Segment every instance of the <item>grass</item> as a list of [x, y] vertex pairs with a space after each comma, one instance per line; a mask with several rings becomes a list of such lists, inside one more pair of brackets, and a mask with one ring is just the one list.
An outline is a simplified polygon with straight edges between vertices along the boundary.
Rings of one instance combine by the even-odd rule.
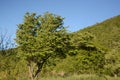
[[[90, 74], [88, 75], [89, 74], [84, 75], [86, 74], [79, 75], [73, 74], [75, 75], [65, 77], [57, 76], [53, 76], [43, 77], [36, 80], [120, 80], [120, 77], [115, 77], [105, 76], [101, 76], [101, 77], [97, 75]], [[13, 79], [15, 78], [10, 77], [8, 78], [3, 78], [5, 79], [1, 78], [0, 79], [1, 80], [30, 80], [26, 78]]]
[[44, 77], [38, 80], [120, 80], [120, 77], [110, 77], [108, 76], [102, 77], [95, 75], [87, 75], [89, 74], [85, 75], [86, 74], [82, 75], [74, 75], [67, 77], [55, 77], [51, 76], [47, 77]]

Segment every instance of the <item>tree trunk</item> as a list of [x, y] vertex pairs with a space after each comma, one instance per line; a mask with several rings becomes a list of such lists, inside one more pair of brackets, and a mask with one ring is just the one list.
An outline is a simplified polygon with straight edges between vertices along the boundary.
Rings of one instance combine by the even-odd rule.
[[33, 73], [33, 66], [32, 68], [31, 63], [28, 64], [29, 74], [30, 80], [34, 80]]
[[44, 62], [42, 63], [38, 63], [36, 64], [37, 70], [34, 70], [34, 66], [30, 61], [28, 65], [29, 73], [30, 80], [36, 80], [38, 77], [42, 69]]
[[[49, 56], [46, 58], [42, 60], [44, 61], [40, 62], [33, 63], [30, 61], [28, 62], [29, 74], [30, 80], [36, 80], [40, 74], [40, 73], [42, 70], [44, 64], [49, 57]], [[37, 67], [37, 71], [36, 69]]]
[[37, 79], [40, 74], [41, 71], [43, 66], [44, 62], [40, 63], [38, 61], [37, 65], [37, 69], [38, 68], [36, 72], [35, 71], [34, 79]]

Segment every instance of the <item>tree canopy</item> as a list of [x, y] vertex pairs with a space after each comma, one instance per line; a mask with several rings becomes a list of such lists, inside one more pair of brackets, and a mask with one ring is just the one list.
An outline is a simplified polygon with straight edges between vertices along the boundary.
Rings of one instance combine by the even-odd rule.
[[[63, 25], [63, 18], [60, 16], [52, 14], [47, 12], [43, 15], [38, 15], [38, 16], [34, 13], [26, 13], [26, 15], [24, 17], [24, 21], [23, 23], [18, 25], [18, 29], [16, 34], [16, 42], [17, 42], [19, 47], [22, 52], [23, 53], [19, 55], [23, 57], [28, 61], [28, 62], [30, 69], [31, 73], [31, 78], [33, 78], [37, 77], [41, 70], [44, 64], [48, 61], [50, 57], [58, 56], [61, 57], [65, 57], [69, 43], [69, 36], [66, 32], [66, 30], [64, 26]], [[32, 66], [33, 62], [37, 68], [37, 69], [34, 73], [33, 70], [34, 69]], [[32, 74], [33, 73], [35, 74]]]

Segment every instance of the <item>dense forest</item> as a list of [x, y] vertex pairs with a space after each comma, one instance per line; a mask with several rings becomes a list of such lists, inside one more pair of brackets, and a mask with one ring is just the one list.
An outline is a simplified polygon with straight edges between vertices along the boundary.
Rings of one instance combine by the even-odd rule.
[[11, 42], [10, 42], [8, 37], [5, 36], [7, 35], [0, 35], [0, 80], [35, 80], [39, 79], [43, 77], [53, 76], [66, 77], [76, 74], [79, 75], [86, 74], [95, 74], [99, 76], [102, 76], [107, 75], [113, 77], [120, 77], [120, 34], [120, 16], [116, 16], [100, 23], [96, 23], [95, 25], [89, 26], [85, 28], [78, 31], [74, 32], [67, 31], [67, 28], [64, 26], [63, 21], [65, 19], [58, 15], [47, 12], [46, 13], [42, 15], [38, 15], [34, 13], [26, 13], [24, 17], [24, 19], [22, 23], [18, 24], [18, 28], [16, 32], [16, 36], [15, 41], [17, 45], [17, 46]]

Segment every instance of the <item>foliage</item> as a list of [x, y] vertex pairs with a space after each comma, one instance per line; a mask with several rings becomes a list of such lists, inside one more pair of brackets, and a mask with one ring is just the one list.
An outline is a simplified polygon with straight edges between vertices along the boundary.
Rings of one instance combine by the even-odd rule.
[[73, 37], [70, 39], [72, 39], [71, 42], [73, 48], [69, 50], [69, 54], [66, 59], [65, 59], [59, 63], [58, 64], [56, 68], [58, 68], [55, 70], [59, 71], [63, 71], [68, 74], [73, 73], [79, 73], [77, 74], [87, 73], [85, 74], [98, 73], [103, 72], [103, 68], [105, 63], [105, 53], [106, 53], [104, 49], [105, 48], [103, 48], [98, 44], [95, 43], [95, 39], [92, 35], [88, 33], [78, 34], [75, 33]]
[[109, 53], [105, 55], [106, 60], [105, 71], [106, 69], [106, 74], [109, 74], [111, 76], [115, 76], [113, 77], [120, 76], [120, 54], [118, 53], [119, 52], [114, 49], [112, 49]]
[[[76, 32], [68, 33], [66, 29], [63, 25], [63, 20], [65, 19], [58, 15], [52, 14], [47, 12], [43, 15], [37, 15], [34, 13], [26, 13], [24, 17], [23, 23], [19, 24], [18, 27], [16, 34], [16, 39], [15, 39], [18, 46], [15, 47], [12, 43], [6, 36], [7, 35], [0, 35], [0, 80], [28, 80], [29, 78], [32, 80], [36, 78], [46, 80], [54, 80], [58, 79], [63, 80], [72, 80], [76, 79], [77, 80], [81, 79], [86, 80], [102, 80], [106, 79], [111, 80], [119, 80], [120, 72], [120, 35], [119, 37], [120, 31], [120, 16], [117, 16], [113, 18], [107, 20], [101, 23], [98, 23], [92, 26], [83, 29]], [[97, 74], [94, 76], [86, 76], [89, 74]], [[113, 76], [112, 77], [104, 76], [105, 75]]]
[[94, 35], [95, 37], [96, 35], [96, 38], [100, 44], [106, 47], [111, 49], [114, 48], [119, 49], [117, 48], [120, 41], [120, 35], [119, 37], [120, 31], [120, 21], [119, 23], [120, 19], [120, 15], [119, 15], [117, 16], [116, 16], [107, 20], [104, 21], [100, 23], [98, 23], [92, 26], [90, 26], [78, 31], [77, 33], [88, 32]]
[[41, 16], [40, 15], [38, 16], [34, 13], [27, 13], [24, 18], [24, 22], [23, 23], [18, 25], [18, 29], [16, 35], [17, 33], [16, 41], [18, 44], [21, 51], [20, 57], [24, 57], [26, 61], [27, 60], [30, 71], [30, 77], [32, 78], [36, 78], [39, 74], [41, 72], [42, 68], [49, 60], [49, 58], [56, 57], [63, 57], [63, 58], [67, 55], [65, 54], [68, 50], [67, 47], [69, 44], [68, 39], [69, 41], [69, 36], [66, 32], [65, 27], [63, 27], [63, 18], [57, 15], [52, 14], [48, 12]]
[[[12, 48], [15, 47], [15, 43], [14, 45], [12, 41], [11, 43], [10, 37], [9, 37], [5, 34], [1, 34], [0, 37], [0, 79], [5, 80], [9, 80], [7, 79], [12, 80], [14, 80], [18, 78], [20, 76], [17, 76], [21, 74], [20, 72], [18, 75], [19, 70], [18, 72], [18, 68], [20, 70], [20, 66], [19, 68], [20, 65], [23, 67], [21, 63], [18, 67], [19, 61], [19, 60], [16, 56], [17, 52], [17, 48]], [[24, 68], [21, 69], [22, 71]]]
[[88, 75], [89, 74], [84, 74], [80, 75], [74, 74], [74, 75], [66, 77], [58, 77], [60, 76], [56, 77], [51, 77], [53, 76], [45, 77], [44, 77], [39, 80], [119, 80], [120, 78], [119, 77], [115, 78], [107, 76], [106, 75], [106, 79], [105, 77], [101, 77], [97, 75], [92, 74]]
[[120, 35], [119, 37], [120, 31], [120, 21], [119, 23], [120, 19], [120, 15], [119, 15], [117, 16], [116, 16], [107, 20], [102, 22], [103, 23], [98, 23], [92, 26], [90, 26], [77, 32], [78, 33], [82, 33], [87, 31], [88, 32], [95, 35], [96, 36], [96, 40], [99, 41], [97, 42], [109, 50], [108, 51], [108, 52], [105, 56], [106, 61], [105, 64], [106, 64], [105, 67], [105, 73], [112, 76], [120, 76], [119, 73], [120, 75], [120, 68], [119, 64], [120, 66], [120, 60], [119, 62], [120, 56], [120, 44], [119, 46], [120, 42]]

